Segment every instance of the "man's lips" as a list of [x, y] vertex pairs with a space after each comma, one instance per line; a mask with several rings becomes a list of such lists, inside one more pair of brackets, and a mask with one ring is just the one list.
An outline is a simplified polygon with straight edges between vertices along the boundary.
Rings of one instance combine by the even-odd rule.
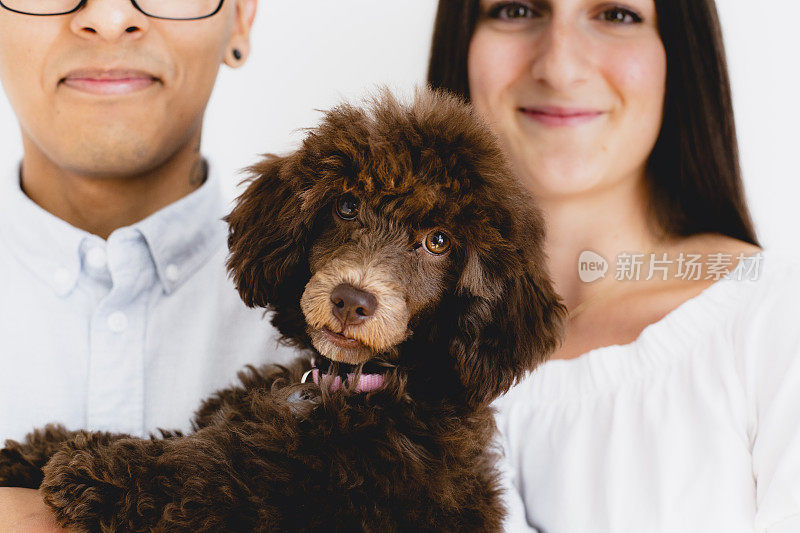
[[329, 341], [338, 346], [344, 348], [362, 348], [366, 346], [359, 341], [345, 336], [339, 333], [334, 332], [326, 327], [321, 329], [321, 331]]
[[522, 107], [518, 110], [528, 117], [533, 119], [543, 124], [551, 126], [573, 126], [586, 123], [593, 120], [605, 112], [592, 109], [584, 109], [548, 106], [537, 106], [535, 107]]
[[151, 74], [140, 70], [118, 69], [107, 70], [103, 69], [82, 69], [71, 72], [59, 81], [66, 87], [87, 93], [103, 95], [117, 95], [130, 93], [146, 89], [161, 80]]

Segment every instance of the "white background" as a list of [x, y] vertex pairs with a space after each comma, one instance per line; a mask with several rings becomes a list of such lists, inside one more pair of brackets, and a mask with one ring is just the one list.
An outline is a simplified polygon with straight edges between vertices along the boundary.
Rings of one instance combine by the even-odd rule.
[[[247, 65], [235, 71], [223, 67], [206, 119], [203, 146], [223, 178], [226, 196], [233, 197], [238, 179], [237, 170], [253, 162], [260, 153], [289, 151], [303, 135], [302, 128], [314, 125], [319, 118], [318, 109], [328, 108], [344, 98], [358, 99], [382, 83], [404, 93], [424, 81], [436, 0], [315, 0], [295, 1], [262, 0], [253, 33], [253, 50]], [[800, 104], [800, 31], [796, 28], [800, 15], [800, 3], [790, 0], [718, 0], [728, 50], [746, 191], [762, 244], [769, 248], [780, 248], [800, 257], [800, 161]], [[20, 158], [21, 148], [16, 122], [4, 96], [0, 92], [0, 155], [6, 160]]]

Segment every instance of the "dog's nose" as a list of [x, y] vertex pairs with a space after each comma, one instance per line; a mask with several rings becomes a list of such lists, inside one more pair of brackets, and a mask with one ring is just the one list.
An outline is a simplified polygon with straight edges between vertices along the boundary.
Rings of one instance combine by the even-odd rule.
[[343, 283], [334, 288], [331, 294], [332, 310], [335, 317], [341, 321], [343, 325], [356, 325], [362, 323], [373, 315], [377, 307], [377, 299], [373, 294], [358, 289], [349, 284]]

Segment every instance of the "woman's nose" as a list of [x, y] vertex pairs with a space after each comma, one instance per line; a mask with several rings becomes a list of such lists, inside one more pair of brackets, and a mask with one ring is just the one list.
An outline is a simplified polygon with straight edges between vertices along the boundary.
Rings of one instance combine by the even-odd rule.
[[548, 86], [557, 91], [566, 90], [587, 80], [589, 76], [590, 63], [588, 59], [587, 39], [574, 22], [554, 19], [542, 30], [537, 40], [531, 62], [531, 74], [536, 81]]
[[116, 41], [125, 36], [137, 37], [144, 33], [149, 26], [149, 18], [135, 7], [131, 0], [86, 0], [85, 5], [71, 16], [71, 29], [77, 34], [85, 38], [95, 38], [110, 42]]

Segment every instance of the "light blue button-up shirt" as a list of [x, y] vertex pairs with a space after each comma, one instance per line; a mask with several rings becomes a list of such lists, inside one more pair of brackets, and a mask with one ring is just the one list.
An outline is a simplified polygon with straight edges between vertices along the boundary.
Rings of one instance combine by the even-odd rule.
[[261, 310], [245, 308], [225, 271], [227, 229], [221, 219], [226, 209], [214, 176], [196, 191], [138, 223], [115, 231], [105, 240], [69, 225], [33, 203], [20, 189], [16, 167], [0, 180], [0, 444], [6, 438], [21, 438], [32, 429], [49, 422], [60, 422], [71, 428], [117, 431], [144, 435], [158, 428], [186, 429], [201, 399], [233, 382], [236, 372], [249, 363], [282, 362], [297, 356], [292, 350], [277, 346], [277, 334]]

